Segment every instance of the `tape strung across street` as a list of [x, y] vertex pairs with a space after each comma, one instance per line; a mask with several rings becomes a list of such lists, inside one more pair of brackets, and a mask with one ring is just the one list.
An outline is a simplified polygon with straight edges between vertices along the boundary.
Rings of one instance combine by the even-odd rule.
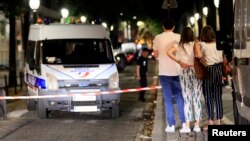
[[151, 86], [151, 87], [135, 88], [130, 89], [116, 90], [109, 91], [95, 92], [86, 92], [82, 93], [78, 94], [80, 93], [75, 94], [77, 93], [72, 94], [74, 93], [65, 94], [51, 95], [35, 96], [0, 96], [0, 100], [7, 99], [7, 100], [14, 99], [35, 99], [50, 98], [67, 97], [71, 97], [76, 95], [80, 96], [79, 95], [85, 96], [83, 95], [93, 95], [110, 94], [121, 93], [136, 92], [146, 90], [151, 90], [160, 89], [163, 87], [159, 86]]

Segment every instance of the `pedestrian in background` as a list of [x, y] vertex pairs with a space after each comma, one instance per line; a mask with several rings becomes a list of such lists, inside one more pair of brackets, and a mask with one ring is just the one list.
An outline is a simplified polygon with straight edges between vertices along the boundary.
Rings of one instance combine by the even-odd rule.
[[189, 27], [185, 27], [182, 32], [180, 42], [175, 44], [174, 46], [167, 51], [168, 56], [176, 62], [179, 63], [182, 68], [181, 71], [180, 80], [182, 88], [182, 92], [184, 100], [184, 110], [186, 122], [187, 129], [187, 133], [191, 131], [190, 126], [190, 121], [196, 121], [194, 126], [193, 131], [197, 132], [201, 131], [200, 127], [200, 123], [202, 110], [201, 102], [202, 88], [202, 81], [198, 79], [197, 78], [195, 73], [194, 64], [194, 35], [192, 29]]
[[[203, 58], [207, 67], [210, 76], [207, 80], [203, 80], [202, 85], [203, 92], [206, 105], [206, 109], [208, 114], [208, 125], [212, 125], [215, 124], [219, 125], [221, 124], [221, 120], [223, 117], [222, 93], [222, 82], [223, 77], [222, 72], [223, 52], [218, 50], [217, 51], [216, 42], [216, 37], [214, 31], [211, 26], [207, 25], [207, 26], [203, 27], [200, 37], [200, 43], [195, 44], [195, 53], [198, 58]], [[203, 130], [207, 130], [207, 126], [205, 126]]]
[[[139, 82], [141, 88], [146, 87], [147, 87], [147, 79], [148, 63], [148, 54], [149, 50], [146, 48], [142, 48], [141, 53], [141, 55], [137, 58], [136, 73], [136, 78]], [[140, 91], [139, 94], [138, 100], [144, 102], [146, 101], [145, 97], [145, 93], [146, 91], [144, 90], [142, 91]]]
[[180, 68], [179, 64], [174, 61], [169, 57], [168, 57], [166, 53], [168, 49], [172, 47], [175, 44], [180, 41], [180, 34], [174, 33], [175, 26], [174, 21], [170, 19], [166, 19], [163, 23], [163, 27], [164, 31], [160, 34], [156, 35], [153, 41], [153, 46], [154, 54], [157, 59], [159, 62], [159, 75], [160, 83], [162, 87], [162, 92], [164, 100], [165, 107], [166, 113], [166, 120], [167, 126], [165, 130], [167, 132], [175, 132], [175, 127], [176, 123], [174, 115], [174, 108], [173, 97], [175, 98], [178, 108], [179, 115], [181, 124], [182, 124], [182, 128], [179, 132], [186, 132], [186, 128], [184, 110], [184, 101], [183, 99], [181, 86], [179, 77], [180, 73], [179, 70]]

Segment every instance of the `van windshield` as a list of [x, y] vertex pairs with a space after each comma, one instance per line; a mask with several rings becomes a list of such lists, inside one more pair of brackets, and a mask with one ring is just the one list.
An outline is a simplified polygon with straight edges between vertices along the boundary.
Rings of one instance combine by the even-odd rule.
[[107, 39], [62, 39], [58, 40], [46, 40], [42, 42], [41, 41], [43, 63], [46, 64], [99, 64], [114, 63], [114, 62], [111, 45], [110, 41]]

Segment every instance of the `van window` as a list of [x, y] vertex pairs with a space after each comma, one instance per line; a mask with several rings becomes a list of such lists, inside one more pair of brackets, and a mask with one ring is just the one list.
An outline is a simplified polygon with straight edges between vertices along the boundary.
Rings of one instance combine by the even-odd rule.
[[40, 59], [41, 53], [40, 54], [41, 50], [40, 42], [30, 41], [28, 43], [26, 55], [26, 63], [27, 61], [31, 70], [36, 69], [38, 74], [39, 72], [40, 74], [40, 69], [41, 57]]
[[34, 54], [36, 53], [34, 53], [35, 47], [35, 42], [33, 41], [29, 41], [27, 45], [26, 56], [26, 61], [28, 64], [30, 69], [33, 70], [35, 65], [35, 58]]
[[105, 39], [58, 39], [56, 40], [47, 40], [43, 41], [42, 49], [43, 61], [44, 64], [97, 64], [114, 63], [111, 44], [109, 40]]

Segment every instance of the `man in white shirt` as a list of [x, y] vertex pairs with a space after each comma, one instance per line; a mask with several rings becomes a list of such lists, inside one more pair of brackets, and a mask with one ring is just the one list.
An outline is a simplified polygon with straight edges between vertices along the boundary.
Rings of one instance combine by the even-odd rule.
[[180, 68], [179, 64], [174, 61], [170, 58], [169, 58], [167, 54], [167, 50], [170, 48], [180, 40], [180, 34], [174, 33], [173, 31], [175, 27], [175, 26], [174, 22], [170, 19], [166, 19], [163, 23], [164, 32], [161, 33], [155, 36], [155, 38], [153, 42], [153, 46], [154, 54], [157, 59], [159, 62], [159, 77], [162, 88], [162, 90], [164, 101], [166, 112], [166, 123], [168, 124], [166, 129], [164, 130], [167, 132], [175, 132], [175, 123], [176, 125], [174, 114], [174, 108], [173, 97], [174, 97], [178, 106], [179, 115], [181, 123], [183, 128], [179, 131], [183, 133], [184, 133], [186, 128], [185, 122], [184, 109], [184, 103], [181, 86], [179, 77], [180, 73]]

